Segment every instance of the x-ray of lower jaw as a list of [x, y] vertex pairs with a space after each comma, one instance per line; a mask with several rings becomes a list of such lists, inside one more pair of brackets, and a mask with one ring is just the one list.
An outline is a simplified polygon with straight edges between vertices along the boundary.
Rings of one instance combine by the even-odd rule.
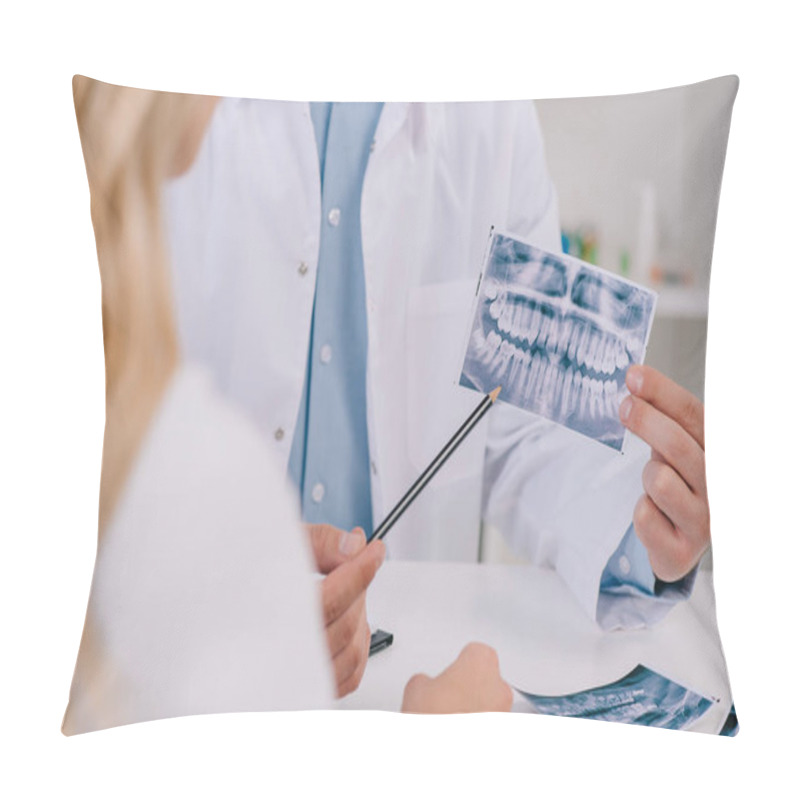
[[626, 394], [625, 377], [629, 365], [643, 361], [657, 299], [654, 292], [573, 257], [554, 254], [493, 230], [490, 239], [478, 294], [478, 299], [459, 384], [486, 393], [501, 385], [500, 399], [540, 415], [621, 451], [626, 432], [618, 417], [619, 405]]

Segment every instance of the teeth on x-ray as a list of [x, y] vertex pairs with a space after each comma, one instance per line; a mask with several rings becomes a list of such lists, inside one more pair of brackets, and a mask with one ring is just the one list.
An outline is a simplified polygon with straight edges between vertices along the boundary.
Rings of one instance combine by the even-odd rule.
[[619, 404], [626, 393], [625, 374], [630, 364], [641, 362], [654, 308], [654, 293], [570, 257], [556, 256], [500, 234], [492, 236], [478, 308], [460, 382], [486, 392], [502, 384], [501, 399], [540, 414], [621, 450], [624, 430], [618, 418]]

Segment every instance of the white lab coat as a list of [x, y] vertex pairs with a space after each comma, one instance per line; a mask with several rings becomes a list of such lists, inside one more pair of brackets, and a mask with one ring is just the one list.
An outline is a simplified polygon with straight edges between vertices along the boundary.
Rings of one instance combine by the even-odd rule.
[[[367, 396], [374, 524], [379, 522], [479, 401], [477, 394], [456, 385], [484, 251], [491, 225], [553, 250], [561, 247], [556, 197], [545, 166], [542, 138], [532, 102], [385, 104], [364, 180], [361, 215], [368, 326]], [[220, 390], [241, 404], [261, 431], [273, 442], [281, 464], [287, 466], [305, 376], [322, 215], [318, 156], [308, 104], [227, 99], [219, 104], [196, 162], [187, 174], [167, 185], [165, 205], [180, 334], [185, 354], [211, 368]], [[628, 527], [639, 492], [642, 457], [625, 456], [516, 409], [498, 405], [476, 429], [400, 520], [386, 540], [389, 557], [476, 561], [482, 513], [501, 528], [512, 545], [537, 563], [558, 569], [590, 616], [595, 617], [601, 572]]]
[[63, 727], [67, 735], [135, 722], [199, 713], [323, 708], [332, 704], [335, 684], [323, 632], [321, 605], [309, 546], [300, 530], [294, 505], [270, 448], [246, 417], [218, 394], [204, 369], [184, 365], [173, 379], [145, 437], [117, 505], [100, 542], [85, 625]]

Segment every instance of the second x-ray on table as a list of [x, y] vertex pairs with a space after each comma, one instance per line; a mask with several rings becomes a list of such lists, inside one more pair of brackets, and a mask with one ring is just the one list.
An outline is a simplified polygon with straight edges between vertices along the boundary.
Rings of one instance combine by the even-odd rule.
[[657, 299], [653, 291], [573, 257], [549, 252], [493, 229], [489, 241], [476, 300], [476, 306], [459, 383], [486, 394], [501, 384], [500, 399], [549, 419], [621, 451], [626, 431], [618, 416], [619, 404], [627, 393], [624, 379], [629, 365], [643, 362]]
[[563, 696], [545, 696], [519, 691], [530, 705], [530, 710], [543, 714], [596, 719], [678, 730], [689, 727], [707, 711], [716, 700], [695, 692], [640, 664], [622, 678], [612, 683]]

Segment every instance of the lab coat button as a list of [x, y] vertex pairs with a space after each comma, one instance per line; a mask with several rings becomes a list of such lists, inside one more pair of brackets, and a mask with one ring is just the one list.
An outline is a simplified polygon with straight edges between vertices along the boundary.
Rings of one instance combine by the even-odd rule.
[[276, 441], [282, 441], [284, 437], [285, 433], [283, 428], [279, 426], [274, 432], [274, 437]]
[[371, 470], [373, 475], [377, 475], [377, 468], [375, 463], [374, 460], [371, 460], [370, 463]]
[[305, 276], [307, 274], [308, 270], [308, 266], [305, 262], [301, 262], [298, 268], [298, 272], [301, 276]]
[[376, 141], [377, 140], [373, 139], [370, 144], [370, 149], [369, 147], [370, 153], [374, 152], [376, 145]]
[[315, 503], [319, 503], [323, 500], [325, 493], [325, 486], [321, 483], [316, 483], [312, 489], [311, 495], [312, 499]]
[[321, 347], [320, 352], [320, 359], [323, 364], [327, 364], [331, 361], [332, 355], [332, 350], [331, 346], [326, 344]]
[[328, 217], [328, 221], [330, 225], [334, 227], [338, 226], [340, 221], [341, 213], [340, 209], [334, 206], [329, 212]]
[[631, 570], [631, 565], [629, 559], [624, 555], [619, 558], [619, 568], [623, 575], [628, 575]]

